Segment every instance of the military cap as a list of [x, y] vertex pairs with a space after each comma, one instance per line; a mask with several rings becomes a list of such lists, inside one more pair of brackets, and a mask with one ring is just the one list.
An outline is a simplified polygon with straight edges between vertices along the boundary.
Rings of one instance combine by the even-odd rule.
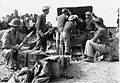
[[67, 19], [69, 20], [73, 20], [78, 19], [78, 16], [76, 15], [72, 15]]
[[49, 9], [51, 8], [48, 6], [43, 6], [42, 11]]

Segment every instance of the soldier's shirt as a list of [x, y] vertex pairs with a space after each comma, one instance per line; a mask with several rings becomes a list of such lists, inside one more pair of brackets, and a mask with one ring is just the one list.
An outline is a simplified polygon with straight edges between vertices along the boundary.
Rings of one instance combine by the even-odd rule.
[[63, 30], [63, 32], [65, 32], [69, 34], [71, 34], [71, 31], [73, 31], [74, 33], [75, 29], [75, 24], [71, 21], [67, 21], [65, 24], [65, 26]]
[[68, 16], [64, 14], [63, 14], [57, 17], [57, 28], [59, 32], [61, 32], [65, 24], [68, 19]]
[[13, 46], [17, 44], [21, 42], [18, 41], [22, 41], [20, 39], [19, 33], [18, 32], [14, 33], [13, 34], [13, 29], [11, 28], [9, 29], [0, 31], [0, 40], [1, 48], [6, 48], [10, 49], [12, 45]]
[[94, 20], [92, 19], [88, 20], [85, 20], [86, 25], [86, 29], [90, 31], [94, 31], [95, 29]]
[[46, 33], [46, 16], [42, 14], [38, 16], [36, 24], [37, 31], [40, 31], [44, 33], [45, 31]]

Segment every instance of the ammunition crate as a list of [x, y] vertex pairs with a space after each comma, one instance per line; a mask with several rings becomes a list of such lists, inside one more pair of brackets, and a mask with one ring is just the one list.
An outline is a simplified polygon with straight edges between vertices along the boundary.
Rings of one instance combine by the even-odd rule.
[[24, 66], [31, 68], [33, 68], [37, 60], [43, 59], [43, 58], [47, 57], [46, 53], [41, 52], [37, 51], [31, 52], [30, 54], [30, 50], [25, 50], [27, 51], [23, 51], [18, 54], [18, 60], [19, 68], [26, 67]]
[[35, 51], [29, 54], [28, 55], [28, 59], [27, 64], [29, 68], [33, 68], [35, 64], [37, 61], [38, 60], [42, 59], [48, 56], [45, 54], [47, 53], [43, 52]]
[[18, 67], [20, 68], [28, 66], [27, 65], [27, 54], [22, 52], [18, 52]]

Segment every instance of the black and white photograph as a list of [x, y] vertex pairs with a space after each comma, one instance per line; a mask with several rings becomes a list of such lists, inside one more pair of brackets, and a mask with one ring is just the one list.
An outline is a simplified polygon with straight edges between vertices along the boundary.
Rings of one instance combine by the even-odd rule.
[[120, 83], [120, 66], [119, 44], [120, 12], [120, 0], [0, 0], [0, 83]]

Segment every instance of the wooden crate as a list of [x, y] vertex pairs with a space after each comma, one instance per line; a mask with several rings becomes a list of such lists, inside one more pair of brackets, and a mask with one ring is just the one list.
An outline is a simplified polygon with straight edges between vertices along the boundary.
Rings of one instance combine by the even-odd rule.
[[29, 54], [28, 57], [27, 65], [29, 68], [33, 68], [37, 60], [37, 58], [35, 54]]
[[35, 52], [33, 52], [29, 54], [28, 53], [28, 58], [27, 65], [29, 68], [33, 68], [35, 64], [37, 61], [38, 60], [40, 60], [48, 56], [47, 55], [45, 52], [33, 51]]
[[[38, 59], [43, 59], [43, 58], [47, 57], [47, 54], [45, 52], [34, 51], [34, 52], [31, 52], [31, 50], [26, 50], [26, 51], [23, 51], [18, 54], [18, 63], [20, 68], [24, 67], [26, 66], [30, 68], [33, 68], [36, 62]], [[31, 52], [31, 53], [30, 52]]]
[[28, 66], [27, 65], [27, 54], [22, 52], [19, 52], [18, 55], [18, 67], [20, 68]]

